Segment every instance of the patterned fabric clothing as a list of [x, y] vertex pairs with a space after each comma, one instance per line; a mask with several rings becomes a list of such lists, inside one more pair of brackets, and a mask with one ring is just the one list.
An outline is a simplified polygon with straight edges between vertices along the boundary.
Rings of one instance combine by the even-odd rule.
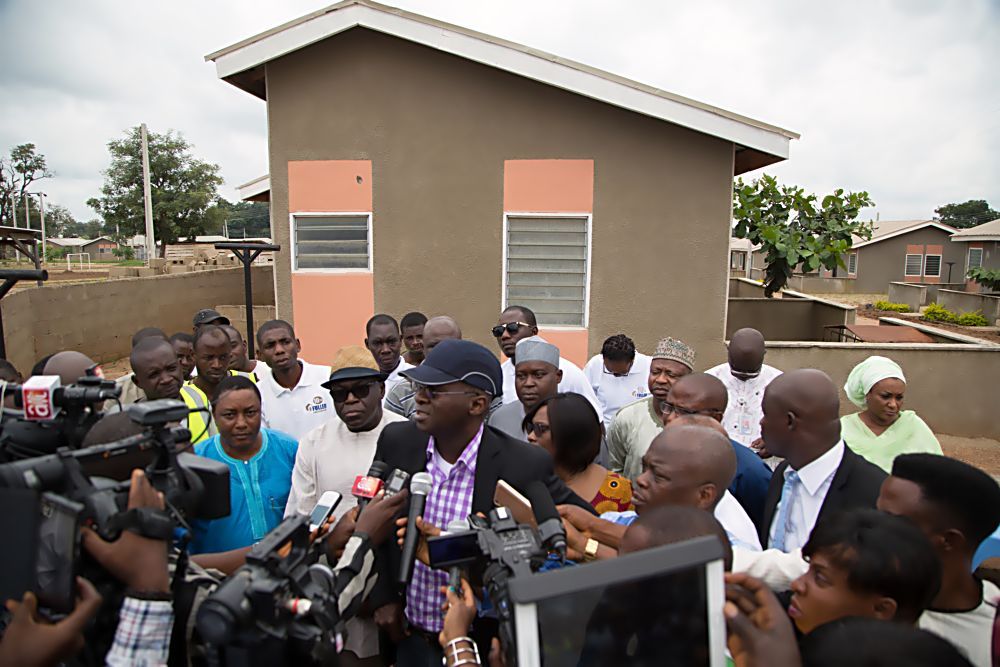
[[105, 659], [107, 665], [113, 667], [156, 667], [167, 664], [168, 653], [174, 617], [172, 601], [155, 601], [126, 597], [122, 603], [119, 614], [119, 620], [112, 646]]
[[600, 515], [606, 512], [623, 512], [633, 510], [634, 506], [632, 502], [632, 485], [630, 480], [617, 473], [608, 471], [604, 481], [596, 495], [589, 502]]
[[[427, 497], [423, 518], [428, 523], [443, 529], [453, 520], [465, 520], [471, 511], [478, 453], [485, 426], [482, 426], [453, 465], [443, 459], [435, 448], [435, 438], [429, 437], [426, 451], [427, 461], [426, 472], [431, 475], [433, 482], [431, 491]], [[406, 616], [412, 624], [425, 631], [439, 633], [443, 626], [443, 618], [441, 610], [443, 599], [440, 588], [447, 585], [448, 574], [425, 566], [416, 561], [411, 581], [406, 591]]]

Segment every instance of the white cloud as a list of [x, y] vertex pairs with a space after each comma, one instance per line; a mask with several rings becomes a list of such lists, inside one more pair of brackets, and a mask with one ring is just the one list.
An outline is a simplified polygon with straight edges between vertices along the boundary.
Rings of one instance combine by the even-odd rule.
[[[869, 190], [883, 218], [925, 217], [941, 204], [984, 197], [1000, 207], [1000, 93], [994, 68], [1000, 60], [1000, 10], [989, 0], [949, 3], [877, 0], [821, 4], [781, 1], [692, 3], [529, 0], [487, 3], [458, 0], [395, 0], [399, 6], [529, 45], [802, 133], [789, 161], [766, 170], [822, 194], [836, 187]], [[33, 140], [58, 174], [43, 186], [51, 198], [84, 219], [94, 216], [84, 201], [98, 192], [108, 160], [106, 143], [140, 121], [157, 131], [181, 130], [200, 158], [220, 164], [225, 181], [224, 196], [235, 198], [234, 186], [267, 170], [265, 103], [218, 80], [203, 55], [324, 5], [305, 1], [225, 0], [139, 3], [122, 0], [60, 1], [9, 0], [0, 3], [0, 56], [7, 65], [0, 76], [4, 123], [0, 127], [0, 149]]]

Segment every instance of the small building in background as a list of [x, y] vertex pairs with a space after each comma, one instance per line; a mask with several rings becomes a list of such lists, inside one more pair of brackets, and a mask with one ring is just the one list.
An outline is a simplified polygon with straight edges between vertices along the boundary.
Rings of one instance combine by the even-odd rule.
[[[961, 230], [952, 235], [950, 240], [963, 260], [959, 265], [963, 268], [962, 276], [963, 280], [970, 269], [981, 267], [990, 270], [1000, 270], [1000, 218], [971, 228]], [[973, 281], [966, 279], [966, 291], [973, 292], [981, 291], [980, 286]]]
[[84, 253], [89, 254], [91, 263], [102, 261], [106, 262], [118, 260], [113, 251], [120, 245], [111, 238], [102, 236], [95, 239], [86, 239], [75, 237], [48, 237], [45, 244], [66, 249], [70, 254]]

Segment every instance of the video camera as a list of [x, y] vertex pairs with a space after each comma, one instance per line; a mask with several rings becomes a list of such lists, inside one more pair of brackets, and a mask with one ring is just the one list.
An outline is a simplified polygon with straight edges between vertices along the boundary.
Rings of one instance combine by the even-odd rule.
[[251, 549], [246, 558], [246, 564], [229, 577], [200, 607], [196, 622], [200, 636], [218, 652], [223, 664], [256, 665], [291, 664], [304, 661], [321, 664], [336, 663], [336, 656], [343, 647], [343, 625], [338, 606], [339, 593], [335, 588], [335, 576], [332, 569], [318, 561], [323, 549], [324, 540], [310, 542], [309, 516], [297, 515], [287, 518]]
[[430, 567], [450, 571], [451, 585], [456, 586], [462, 569], [468, 573], [470, 581], [484, 586], [497, 613], [501, 644], [508, 657], [508, 665], [516, 665], [514, 618], [509, 593], [510, 579], [532, 575], [546, 560], [548, 552], [543, 544], [554, 540], [546, 540], [530, 525], [518, 523], [505, 506], [492, 509], [487, 519], [473, 514], [468, 518], [471, 529], [447, 533], [427, 539]]
[[[66, 613], [74, 606], [75, 576], [81, 573], [97, 583], [107, 578], [97, 568], [78, 564], [80, 525], [90, 526], [103, 540], [114, 541], [125, 528], [154, 539], [171, 540], [175, 523], [192, 518], [212, 519], [229, 515], [229, 470], [225, 464], [178, 451], [179, 447], [191, 441], [187, 429], [167, 426], [187, 417], [189, 410], [182, 401], [165, 399], [132, 404], [125, 410], [130, 419], [143, 427], [143, 432], [112, 443], [77, 449], [64, 446], [50, 454], [12, 461], [25, 451], [22, 442], [14, 442], [8, 437], [9, 421], [0, 440], [0, 456], [11, 462], [0, 464], [0, 494], [5, 510], [0, 519], [11, 546], [4, 557], [16, 566], [0, 570], [0, 596], [18, 598], [26, 590], [35, 590], [42, 606], [56, 613]], [[129, 482], [116, 482], [105, 475], [115, 467], [143, 467], [152, 486], [164, 494], [167, 510], [127, 509]], [[70, 412], [85, 404], [107, 399], [105, 386], [96, 383], [92, 386], [72, 386], [53, 393], [54, 400]]]

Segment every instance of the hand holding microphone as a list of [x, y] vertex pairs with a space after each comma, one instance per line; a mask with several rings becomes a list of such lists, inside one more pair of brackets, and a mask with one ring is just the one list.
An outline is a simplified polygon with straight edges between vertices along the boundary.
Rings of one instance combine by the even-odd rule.
[[383, 483], [382, 479], [388, 470], [388, 466], [383, 461], [374, 461], [371, 465], [367, 475], [360, 475], [356, 477], [352, 490], [352, 495], [358, 499], [357, 505], [359, 513], [363, 511], [365, 507], [376, 495], [382, 488]]

